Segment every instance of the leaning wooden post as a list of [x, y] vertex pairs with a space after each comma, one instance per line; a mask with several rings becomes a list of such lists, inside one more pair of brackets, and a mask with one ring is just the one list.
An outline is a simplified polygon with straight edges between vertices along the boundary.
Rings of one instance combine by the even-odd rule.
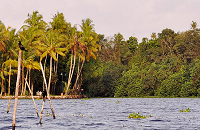
[[[50, 106], [53, 116], [54, 120], [55, 119], [55, 115], [52, 107], [49, 94], [48, 90], [45, 76], [43, 68], [41, 61], [40, 62], [40, 66], [42, 71], [45, 87], [46, 85], [47, 97], [49, 101]], [[42, 114], [42, 113], [41, 112], [41, 114]]]
[[22, 50], [19, 50], [18, 61], [18, 69], [17, 78], [16, 85], [15, 98], [15, 102], [13, 116], [13, 126], [12, 124], [13, 130], [15, 129], [15, 125], [16, 113], [17, 107], [18, 97], [19, 83], [20, 79], [21, 67], [21, 58]]
[[44, 101], [43, 99], [42, 111], [41, 109], [40, 121], [39, 123], [41, 124], [42, 117], [44, 105]]
[[9, 112], [10, 104], [12, 98], [12, 96], [9, 100], [8, 104], [7, 113]]
[[38, 111], [33, 97], [33, 94], [27, 81], [27, 79], [25, 79], [25, 81], [28, 87], [29, 91], [31, 94], [32, 99], [36, 110], [37, 116], [39, 117]]

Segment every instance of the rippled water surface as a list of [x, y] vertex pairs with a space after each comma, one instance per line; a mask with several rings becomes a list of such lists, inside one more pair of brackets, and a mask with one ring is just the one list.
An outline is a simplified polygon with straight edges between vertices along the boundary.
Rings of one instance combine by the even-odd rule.
[[[196, 98], [193, 99], [189, 98], [96, 98], [92, 99], [85, 100], [77, 99], [52, 99], [51, 102], [57, 119], [53, 119], [48, 100], [45, 102], [44, 111], [42, 120], [42, 124], [39, 124], [39, 118], [37, 116], [33, 102], [29, 99], [19, 99], [18, 103], [16, 119], [16, 130], [35, 129], [57, 129], [61, 130], [62, 129], [73, 130], [79, 129], [92, 130], [96, 129], [101, 130], [118, 130], [125, 129], [129, 130], [134, 129], [142, 129], [146, 130], [157, 129], [200, 129], [200, 99]], [[11, 102], [10, 111], [7, 115], [7, 110], [8, 100], [0, 100], [0, 130], [11, 129], [12, 123], [14, 103], [14, 98]], [[129, 114], [134, 112], [137, 113], [139, 112], [143, 115], [152, 116], [145, 119], [133, 119], [128, 118]], [[39, 113], [41, 112], [42, 104], [42, 100], [35, 100]], [[184, 112], [182, 114], [179, 110], [191, 108], [191, 112]]]

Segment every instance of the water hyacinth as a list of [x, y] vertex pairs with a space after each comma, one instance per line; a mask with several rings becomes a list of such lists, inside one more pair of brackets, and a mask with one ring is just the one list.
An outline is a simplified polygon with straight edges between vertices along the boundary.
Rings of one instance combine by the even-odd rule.
[[185, 111], [185, 109], [179, 111], [182, 112], [191, 112], [191, 111], [188, 107]]
[[140, 118], [138, 119], [144, 119], [148, 116], [145, 116], [139, 113], [140, 112], [136, 113], [134, 111], [132, 115], [130, 112], [130, 116], [129, 114], [128, 118], [138, 118], [136, 119]]

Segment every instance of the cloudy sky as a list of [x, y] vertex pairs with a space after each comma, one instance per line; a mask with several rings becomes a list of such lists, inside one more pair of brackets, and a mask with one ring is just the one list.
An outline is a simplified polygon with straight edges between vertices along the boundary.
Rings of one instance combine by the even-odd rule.
[[77, 24], [81, 24], [82, 19], [90, 18], [95, 26], [96, 33], [103, 34], [107, 37], [115, 35], [113, 34], [121, 33], [126, 40], [131, 36], [136, 36], [140, 42], [143, 37], [150, 37], [153, 32], [160, 33], [163, 29], [168, 28], [172, 29], [176, 32], [189, 30], [191, 26], [190, 25], [194, 20], [200, 26], [200, 0], [0, 0], [0, 19], [6, 26], [10, 26], [18, 30], [24, 23], [27, 18], [27, 13], [32, 14], [32, 12], [37, 10], [43, 17], [44, 21], [48, 22], [52, 21], [53, 15], [59, 12], [64, 14], [66, 21], [71, 23], [72, 25]]

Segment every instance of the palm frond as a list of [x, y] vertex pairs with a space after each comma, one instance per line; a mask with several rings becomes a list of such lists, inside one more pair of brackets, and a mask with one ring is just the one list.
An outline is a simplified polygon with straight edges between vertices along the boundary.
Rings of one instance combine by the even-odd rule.
[[56, 54], [56, 53], [52, 51], [51, 54], [52, 58], [56, 61], [57, 61]]
[[46, 57], [47, 53], [48, 55], [48, 51], [46, 51], [40, 56], [40, 60], [41, 62], [43, 58]]

